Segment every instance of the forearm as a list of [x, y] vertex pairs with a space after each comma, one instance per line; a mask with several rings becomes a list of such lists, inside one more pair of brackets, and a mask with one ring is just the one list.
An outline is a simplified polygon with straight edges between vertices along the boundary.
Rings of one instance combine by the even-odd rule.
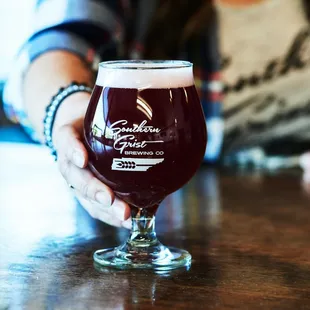
[[[91, 70], [79, 57], [72, 53], [65, 51], [50, 51], [37, 58], [31, 65], [25, 76], [23, 87], [23, 95], [26, 112], [40, 140], [43, 141], [43, 121], [45, 114], [45, 110], [51, 99], [58, 91], [60, 87], [64, 87], [68, 85], [73, 81], [80, 83], [85, 83], [91, 87], [93, 84], [93, 75]], [[88, 100], [90, 95], [86, 93], [77, 93], [67, 98], [62, 104], [57, 113], [55, 126], [62, 125], [85, 114]]]

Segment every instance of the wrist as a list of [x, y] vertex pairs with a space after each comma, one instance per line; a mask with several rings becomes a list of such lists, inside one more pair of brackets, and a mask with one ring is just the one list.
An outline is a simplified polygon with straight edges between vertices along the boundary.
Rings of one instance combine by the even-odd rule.
[[[91, 88], [83, 84], [79, 84], [75, 82], [73, 82], [65, 88], [60, 88], [58, 93], [52, 97], [50, 104], [46, 108], [46, 113], [43, 121], [44, 125], [44, 133], [45, 143], [50, 149], [53, 156], [57, 161], [57, 153], [54, 144], [53, 139], [59, 128], [64, 125], [68, 124], [77, 125], [73, 123], [73, 122], [83, 118], [85, 114], [89, 97], [91, 92], [92, 92]], [[80, 96], [73, 96], [76, 94], [80, 94]], [[86, 97], [84, 93], [89, 95]]]
[[91, 95], [86, 92], [77, 92], [67, 97], [61, 104], [56, 114], [53, 129], [53, 135], [61, 126], [67, 125], [76, 121], [84, 118], [88, 105]]

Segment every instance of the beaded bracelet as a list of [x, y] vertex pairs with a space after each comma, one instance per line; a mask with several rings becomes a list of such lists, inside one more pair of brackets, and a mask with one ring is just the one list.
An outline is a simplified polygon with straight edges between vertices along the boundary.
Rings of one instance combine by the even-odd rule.
[[51, 151], [52, 156], [53, 156], [56, 162], [57, 159], [57, 153], [54, 147], [52, 140], [52, 132], [55, 119], [56, 113], [60, 105], [66, 98], [75, 93], [80, 92], [86, 92], [91, 93], [92, 89], [84, 84], [80, 84], [76, 82], [72, 82], [69, 86], [60, 88], [57, 94], [53, 96], [49, 104], [46, 108], [46, 112], [43, 123], [44, 123], [44, 132], [43, 132], [45, 140], [45, 145], [49, 147]]

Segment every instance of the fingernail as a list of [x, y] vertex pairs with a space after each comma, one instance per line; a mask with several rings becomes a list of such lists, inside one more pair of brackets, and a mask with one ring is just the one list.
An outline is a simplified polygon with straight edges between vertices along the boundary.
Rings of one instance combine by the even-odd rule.
[[83, 168], [84, 162], [84, 157], [80, 152], [76, 151], [73, 154], [73, 160], [74, 164], [81, 168]]
[[100, 191], [101, 192], [97, 192], [95, 197], [97, 201], [98, 202], [104, 206], [105, 207], [110, 207], [111, 205], [111, 200], [110, 196], [106, 192]]
[[127, 219], [126, 221], [122, 222], [122, 225], [124, 228], [131, 229], [132, 225], [132, 223], [131, 218]]
[[303, 182], [306, 183], [310, 183], [310, 174], [309, 173], [305, 173], [303, 176]]
[[124, 221], [125, 217], [125, 206], [123, 204], [119, 204], [116, 202], [115, 202], [112, 207], [113, 207], [113, 212], [118, 219], [122, 221]]

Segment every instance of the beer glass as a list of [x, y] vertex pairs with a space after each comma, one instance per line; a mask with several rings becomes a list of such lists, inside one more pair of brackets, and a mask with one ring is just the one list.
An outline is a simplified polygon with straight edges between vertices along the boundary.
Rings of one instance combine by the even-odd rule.
[[192, 63], [184, 61], [138, 61], [116, 61], [104, 62], [100, 64], [98, 75], [85, 118], [84, 125], [85, 142], [89, 155], [89, 167], [95, 176], [113, 190], [116, 196], [128, 203], [131, 209], [132, 225], [130, 236], [124, 244], [114, 248], [97, 250], [94, 254], [95, 263], [121, 269], [134, 268], [144, 268], [162, 270], [168, 270], [189, 265], [192, 257], [186, 250], [163, 246], [157, 239], [155, 229], [155, 216], [158, 206], [166, 196], [179, 189], [191, 179], [200, 165], [206, 149], [206, 126], [203, 111], [194, 84]]

